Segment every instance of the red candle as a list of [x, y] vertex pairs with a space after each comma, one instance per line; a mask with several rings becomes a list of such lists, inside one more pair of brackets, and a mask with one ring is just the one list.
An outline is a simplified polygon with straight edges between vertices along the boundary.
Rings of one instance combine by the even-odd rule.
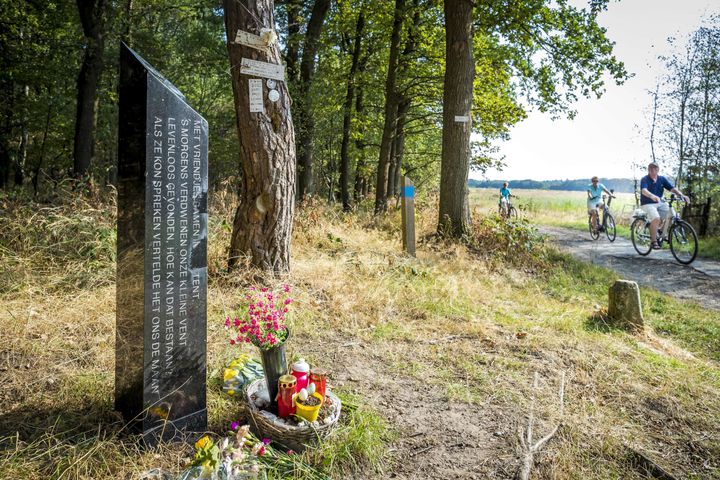
[[293, 403], [293, 396], [295, 393], [297, 379], [292, 375], [282, 375], [278, 381], [279, 388], [278, 395], [278, 414], [281, 418], [285, 418], [295, 414], [296, 409]]
[[319, 368], [315, 368], [310, 371], [309, 383], [315, 383], [316, 392], [325, 398], [326, 392], [326, 384], [328, 372], [324, 369]]

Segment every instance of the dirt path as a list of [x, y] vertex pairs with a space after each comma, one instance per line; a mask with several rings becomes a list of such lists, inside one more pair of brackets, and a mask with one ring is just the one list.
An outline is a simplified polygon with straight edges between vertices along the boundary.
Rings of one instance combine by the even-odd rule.
[[624, 278], [636, 281], [641, 285], [655, 288], [676, 298], [695, 301], [708, 308], [720, 310], [720, 262], [706, 259], [696, 259], [691, 265], [685, 266], [677, 263], [668, 249], [653, 252], [646, 257], [638, 255], [629, 239], [619, 237], [611, 244], [603, 234], [598, 241], [591, 241], [588, 233], [565, 228], [542, 226], [539, 230], [548, 236], [563, 250], [582, 260], [614, 270]]

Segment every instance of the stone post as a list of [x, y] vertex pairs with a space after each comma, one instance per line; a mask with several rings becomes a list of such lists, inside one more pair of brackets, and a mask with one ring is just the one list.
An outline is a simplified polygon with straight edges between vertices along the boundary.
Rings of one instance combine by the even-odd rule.
[[614, 325], [635, 332], [643, 330], [644, 326], [644, 321], [641, 304], [639, 288], [637, 282], [626, 280], [618, 280], [609, 288], [609, 303], [608, 314]]

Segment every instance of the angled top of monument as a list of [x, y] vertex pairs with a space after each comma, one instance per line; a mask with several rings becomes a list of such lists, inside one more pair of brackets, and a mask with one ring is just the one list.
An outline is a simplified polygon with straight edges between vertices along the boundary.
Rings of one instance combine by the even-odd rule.
[[125, 43], [121, 41], [121, 57], [125, 57], [127, 59], [134, 59], [149, 73], [161, 82], [171, 91], [182, 100], [187, 103], [187, 99], [177, 87], [160, 73], [142, 57]]

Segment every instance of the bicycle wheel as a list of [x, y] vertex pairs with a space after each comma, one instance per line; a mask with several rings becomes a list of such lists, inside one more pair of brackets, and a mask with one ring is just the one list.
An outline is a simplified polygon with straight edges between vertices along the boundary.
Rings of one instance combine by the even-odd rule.
[[698, 239], [693, 227], [685, 221], [677, 220], [671, 227], [669, 233], [669, 238], [670, 248], [673, 255], [678, 262], [686, 265], [692, 263], [696, 257], [698, 252]]
[[513, 220], [517, 220], [519, 215], [517, 210], [514, 206], [510, 206], [509, 211], [509, 217], [513, 219]]
[[607, 237], [610, 242], [614, 242], [616, 235], [616, 227], [614, 217], [609, 213], [607, 213], [605, 219], [605, 232]]
[[600, 235], [599, 229], [593, 229], [592, 218], [590, 215], [588, 218], [588, 226], [591, 238], [594, 240], [598, 239]]
[[645, 256], [649, 254], [652, 248], [649, 224], [644, 218], [638, 218], [631, 224], [631, 237], [632, 243], [635, 249], [640, 255]]

